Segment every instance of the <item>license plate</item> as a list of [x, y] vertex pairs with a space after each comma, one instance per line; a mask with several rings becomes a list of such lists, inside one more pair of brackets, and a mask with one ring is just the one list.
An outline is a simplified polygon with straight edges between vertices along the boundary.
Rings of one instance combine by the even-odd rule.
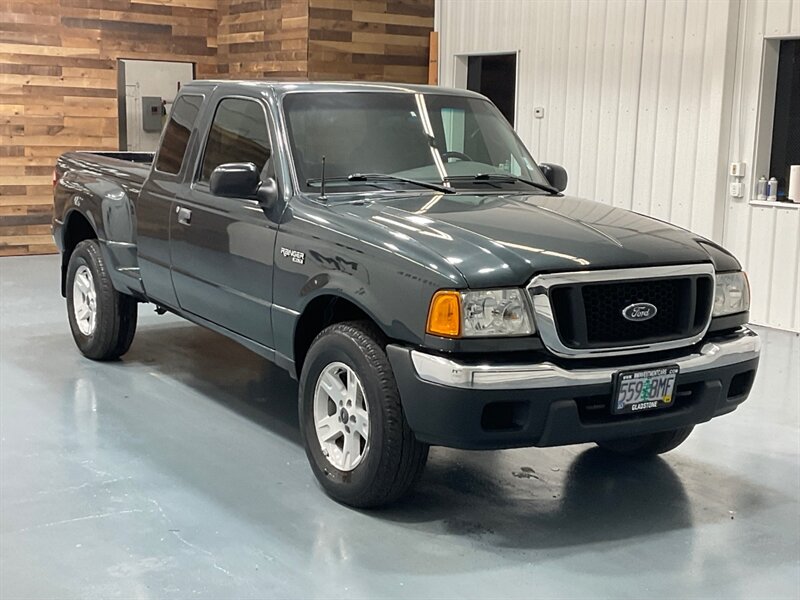
[[672, 405], [675, 384], [679, 370], [679, 366], [668, 366], [646, 370], [622, 372], [618, 373], [612, 407], [612, 414], [623, 414], [668, 407]]

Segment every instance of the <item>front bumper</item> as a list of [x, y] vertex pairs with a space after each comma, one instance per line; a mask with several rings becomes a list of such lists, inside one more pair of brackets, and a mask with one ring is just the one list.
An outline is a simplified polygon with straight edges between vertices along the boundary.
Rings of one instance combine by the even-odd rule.
[[[396, 345], [388, 345], [387, 352], [396, 377], [406, 417], [417, 438], [431, 444], [471, 449], [507, 448], [529, 446], [553, 446], [621, 438], [669, 430], [704, 422], [733, 410], [748, 397], [759, 361], [760, 340], [752, 330], [743, 327], [735, 332], [697, 345], [681, 355], [658, 361], [636, 362], [642, 357], [631, 357], [630, 362], [611, 366], [571, 368], [547, 361], [532, 363], [508, 363], [464, 362]], [[615, 374], [621, 370], [643, 369], [676, 363], [680, 368], [673, 405], [669, 409], [626, 415], [612, 415], [609, 408]]]

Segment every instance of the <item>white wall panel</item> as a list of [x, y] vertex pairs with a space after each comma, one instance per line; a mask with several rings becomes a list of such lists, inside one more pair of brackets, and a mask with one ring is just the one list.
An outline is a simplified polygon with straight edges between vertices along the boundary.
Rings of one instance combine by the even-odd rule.
[[745, 179], [746, 198], [728, 200], [725, 222], [724, 244], [742, 261], [750, 277], [753, 294], [751, 314], [754, 322], [792, 330], [800, 331], [800, 208], [765, 207], [748, 204], [754, 192], [754, 183], [760, 175], [756, 166], [756, 152], [761, 94], [765, 37], [800, 37], [800, 0], [746, 0], [741, 7], [738, 33], [739, 45], [736, 58], [737, 85], [734, 91], [731, 125], [732, 132], [729, 157], [729, 161], [744, 161], [748, 167]]
[[682, 52], [679, 58], [680, 64], [676, 67], [680, 74], [680, 84], [676, 104], [681, 110], [676, 110], [675, 121], [675, 147], [673, 169], [665, 175], [671, 178], [670, 187], [672, 193], [663, 212], [665, 220], [687, 224], [691, 228], [696, 208], [692, 200], [695, 194], [694, 185], [698, 176], [698, 142], [701, 112], [707, 113], [714, 108], [701, 105], [703, 81], [705, 72], [704, 68], [694, 68], [698, 56], [703, 56], [708, 43], [706, 34], [708, 21], [709, 6], [701, 3], [689, 2], [686, 6], [684, 21], [685, 33], [682, 40]]
[[[800, 35], [800, 0], [438, 0], [441, 85], [454, 85], [464, 64], [456, 56], [504, 51], [518, 53], [517, 131], [538, 160], [564, 164], [570, 175], [569, 193], [652, 215], [725, 243], [749, 269], [754, 289], [753, 318], [757, 322], [800, 331], [800, 211], [793, 209], [758, 208], [728, 197], [727, 164], [735, 159], [753, 165], [764, 35]], [[545, 106], [545, 119], [533, 119], [534, 106]]]
[[[645, 7], [641, 0], [541, 0], [533, 2], [509, 0], [442, 0], [439, 9], [441, 84], [454, 86], [458, 80], [456, 69], [464, 67], [455, 56], [506, 51], [518, 53], [517, 131], [538, 159], [563, 164], [570, 173], [569, 192], [620, 206], [631, 207], [640, 73], [640, 60]], [[545, 119], [535, 119], [532, 113], [534, 106], [545, 106]]]
[[[636, 143], [638, 127], [639, 95], [642, 66], [641, 58], [644, 40], [643, 28], [645, 16], [645, 6], [643, 2], [627, 2], [624, 8], [624, 26], [622, 31], [610, 37], [609, 42], [612, 46], [618, 43], [622, 47], [619, 56], [614, 56], [612, 61], [620, 66], [620, 76], [617, 86], [619, 90], [615, 146], [606, 146], [602, 138], [598, 143], [598, 152], [606, 157], [607, 172], [601, 171], [601, 177], [610, 175], [614, 181], [610, 201], [613, 205], [626, 208], [632, 208], [635, 173], [634, 168], [637, 148]], [[609, 202], [609, 196], [603, 196], [601, 187], [597, 197], [600, 201]], [[613, 104], [615, 96], [613, 91], [608, 94], [607, 101]], [[609, 88], [613, 88], [617, 80], [611, 78]]]
[[[721, 208], [713, 201], [720, 182], [712, 175], [727, 158], [727, 142], [722, 149], [718, 140], [722, 121], [720, 93], [703, 102], [701, 91], [720, 84], [726, 73], [725, 37], [730, 21], [730, 4], [711, 0], [541, 0], [534, 2], [513, 0], [441, 0], [439, 10], [441, 83], [452, 86], [458, 81], [456, 70], [464, 67], [454, 58], [458, 55], [503, 51], [519, 51], [518, 109], [517, 130], [538, 159], [564, 164], [570, 175], [569, 193], [663, 217], [707, 235], [715, 234], [715, 219], [721, 223]], [[698, 151], [700, 133], [717, 142]], [[533, 119], [533, 106], [545, 106], [545, 119]]]
[[[656, 156], [663, 156], [665, 139], [658, 140], [660, 116], [662, 131], [664, 126], [664, 121], [669, 118], [674, 109], [661, 90], [665, 27], [664, 20], [667, 4], [664, 0], [647, 4], [644, 27], [644, 42], [642, 52], [642, 73], [640, 83], [639, 112], [637, 122], [637, 140], [642, 146], [636, 146], [634, 183], [632, 209], [650, 215], [653, 208], [653, 191], [657, 190], [655, 176], [657, 169], [662, 170], [662, 165], [656, 165]], [[667, 47], [668, 55], [676, 56], [677, 52], [670, 52]], [[667, 85], [668, 90], [673, 85]]]

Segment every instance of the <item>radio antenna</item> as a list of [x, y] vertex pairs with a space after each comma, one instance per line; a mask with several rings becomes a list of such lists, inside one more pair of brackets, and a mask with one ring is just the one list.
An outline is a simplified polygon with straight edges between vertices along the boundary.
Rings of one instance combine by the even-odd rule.
[[325, 191], [325, 186], [326, 182], [325, 175], [325, 168], [326, 156], [324, 155], [322, 156], [321, 173], [321, 178], [320, 182], [321, 188], [321, 192], [319, 198], [323, 202], [327, 201], [327, 197]]

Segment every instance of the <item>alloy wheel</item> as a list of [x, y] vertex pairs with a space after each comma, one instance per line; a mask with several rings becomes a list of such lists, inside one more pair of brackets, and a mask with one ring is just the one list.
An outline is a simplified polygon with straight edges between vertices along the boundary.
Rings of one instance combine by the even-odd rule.
[[364, 460], [369, 448], [369, 430], [368, 405], [361, 382], [354, 370], [341, 362], [332, 362], [323, 369], [317, 381], [314, 394], [314, 421], [318, 441], [323, 454], [332, 465], [341, 471], [352, 471]]
[[84, 336], [88, 336], [92, 335], [96, 327], [97, 315], [97, 295], [93, 276], [91, 270], [85, 265], [80, 265], [75, 274], [72, 291], [73, 309], [76, 322], [80, 331]]

